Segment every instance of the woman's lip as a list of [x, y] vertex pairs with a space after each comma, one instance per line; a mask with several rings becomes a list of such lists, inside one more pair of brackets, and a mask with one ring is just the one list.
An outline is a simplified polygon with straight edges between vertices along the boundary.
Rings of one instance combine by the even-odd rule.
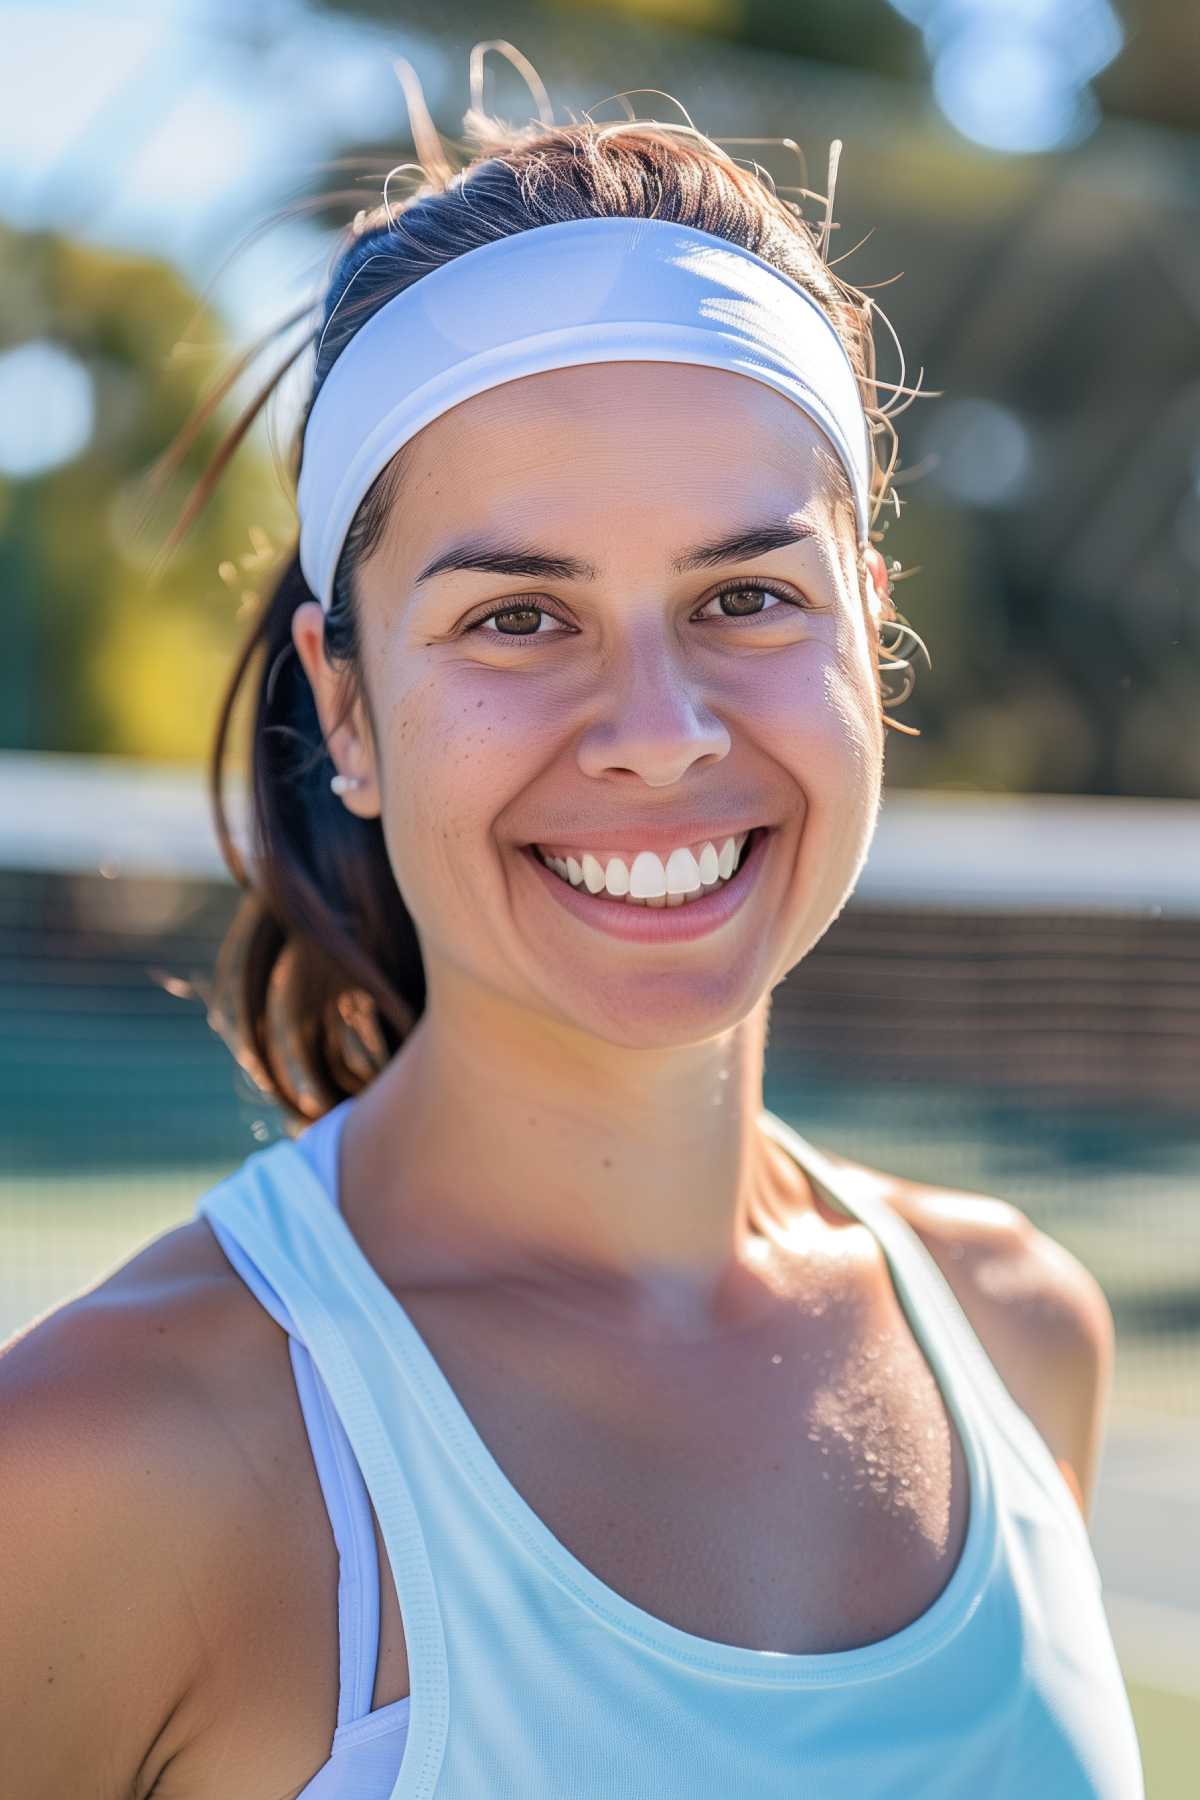
[[733, 878], [697, 900], [674, 907], [633, 906], [620, 899], [610, 899], [579, 892], [541, 862], [532, 845], [521, 852], [543, 884], [551, 884], [550, 893], [566, 910], [600, 931], [627, 941], [646, 944], [686, 942], [711, 934], [739, 911], [759, 881], [769, 847], [778, 831], [764, 826], [748, 846]]

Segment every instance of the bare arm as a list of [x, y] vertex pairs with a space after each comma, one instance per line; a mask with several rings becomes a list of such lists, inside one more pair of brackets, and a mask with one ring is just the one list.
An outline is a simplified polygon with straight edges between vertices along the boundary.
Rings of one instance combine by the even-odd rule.
[[88, 1294], [52, 1314], [0, 1351], [0, 1793], [26, 1800], [142, 1800], [169, 1755], [173, 1719], [198, 1663], [199, 1647], [179, 1603], [177, 1490], [183, 1472], [164, 1426], [166, 1396], [153, 1360], [139, 1356], [126, 1322]]
[[1024, 1287], [1019, 1290], [1012, 1321], [1018, 1344], [1013, 1363], [1018, 1402], [1035, 1419], [1087, 1523], [1090, 1519], [1107, 1425], [1115, 1365], [1115, 1321], [1104, 1290], [1084, 1264], [1049, 1235], [1031, 1226]]

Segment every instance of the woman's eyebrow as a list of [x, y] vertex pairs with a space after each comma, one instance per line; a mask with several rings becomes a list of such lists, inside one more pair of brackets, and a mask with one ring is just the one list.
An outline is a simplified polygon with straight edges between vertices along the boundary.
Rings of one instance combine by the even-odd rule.
[[[459, 541], [437, 556], [421, 570], [414, 585], [418, 587], [438, 574], [471, 570], [513, 578], [594, 581], [599, 575], [593, 563], [508, 541], [475, 537]], [[816, 535], [817, 527], [796, 518], [782, 518], [744, 527], [687, 549], [671, 560], [670, 569], [677, 574], [745, 559], [799, 542]]]

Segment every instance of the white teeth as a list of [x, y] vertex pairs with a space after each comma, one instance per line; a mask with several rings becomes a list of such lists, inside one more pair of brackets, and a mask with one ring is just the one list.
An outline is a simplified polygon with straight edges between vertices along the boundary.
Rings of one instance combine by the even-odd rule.
[[605, 885], [608, 895], [619, 898], [628, 895], [630, 888], [630, 877], [628, 868], [621, 858], [609, 859], [605, 873]]
[[630, 865], [621, 857], [610, 857], [605, 865], [591, 853], [558, 857], [542, 853], [542, 858], [555, 873], [575, 887], [585, 887], [591, 895], [602, 893], [613, 898], [626, 898], [629, 903], [668, 906], [684, 904], [731, 877], [750, 833], [726, 838], [718, 849], [711, 840], [703, 844], [698, 857], [689, 846], [672, 851], [665, 864], [657, 854], [646, 851], [635, 854]]
[[665, 870], [665, 884], [668, 895], [692, 893], [701, 887], [698, 861], [689, 848], [680, 848], [670, 854]]
[[606, 877], [604, 869], [596, 858], [590, 853], [585, 853], [582, 862], [583, 879], [589, 891], [594, 895], [606, 886]]
[[631, 897], [646, 899], [664, 896], [667, 890], [666, 878], [663, 864], [657, 853], [641, 852], [635, 858], [630, 872], [629, 893]]

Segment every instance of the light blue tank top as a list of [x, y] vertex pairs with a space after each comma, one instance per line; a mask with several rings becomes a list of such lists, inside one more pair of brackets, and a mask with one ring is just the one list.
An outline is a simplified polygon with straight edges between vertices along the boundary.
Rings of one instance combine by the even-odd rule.
[[[894, 1635], [850, 1651], [797, 1655], [734, 1646], [690, 1634], [641, 1609], [602, 1582], [555, 1538], [504, 1475], [414, 1324], [359, 1248], [337, 1205], [337, 1142], [351, 1099], [302, 1133], [258, 1151], [197, 1202], [237, 1271], [286, 1331], [304, 1416], [339, 1553], [340, 1694], [331, 1754], [298, 1800], [742, 1800], [1145, 1800], [1138, 1744], [1085, 1522], [1039, 1431], [1011, 1397], [931, 1254], [900, 1215], [768, 1110], [762, 1125], [837, 1206], [874, 1232], [885, 1254], [898, 1298], [961, 1437], [971, 1488], [967, 1534], [956, 1570], [926, 1613]], [[378, 1644], [379, 1574], [367, 1494], [380, 1523], [405, 1628], [412, 1696], [370, 1712]]]

